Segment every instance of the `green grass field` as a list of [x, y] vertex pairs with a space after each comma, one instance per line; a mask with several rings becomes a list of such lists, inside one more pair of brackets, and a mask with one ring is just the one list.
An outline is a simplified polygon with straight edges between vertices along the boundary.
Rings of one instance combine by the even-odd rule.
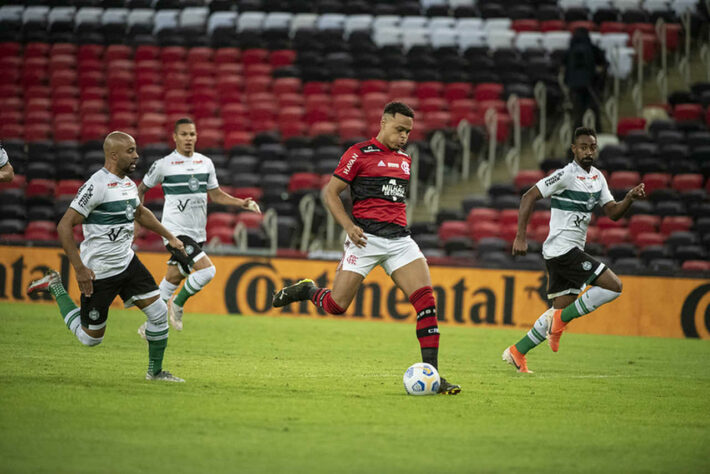
[[459, 396], [412, 397], [405, 394], [401, 379], [404, 370], [419, 359], [418, 346], [411, 324], [186, 314], [183, 333], [172, 332], [164, 367], [187, 380], [185, 384], [152, 383], [144, 380], [148, 349], [135, 331], [143, 320], [141, 312], [112, 310], [104, 343], [92, 349], [81, 346], [64, 326], [54, 305], [0, 304], [0, 472], [92, 473], [96, 472], [367, 473], [542, 472], [708, 472], [710, 468], [710, 341], [579, 335], [565, 334], [558, 355], [541, 345], [528, 358], [533, 375], [518, 374], [500, 359], [501, 350], [518, 339], [522, 331], [442, 327], [441, 370], [448, 379], [463, 386]]

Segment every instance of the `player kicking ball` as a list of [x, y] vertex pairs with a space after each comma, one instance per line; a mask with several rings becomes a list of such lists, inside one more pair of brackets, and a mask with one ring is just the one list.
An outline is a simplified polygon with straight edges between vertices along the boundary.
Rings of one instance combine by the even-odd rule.
[[[553, 307], [544, 312], [537, 320], [530, 331], [517, 343], [505, 349], [502, 355], [503, 360], [514, 366], [519, 372], [532, 373], [527, 367], [526, 354], [547, 338], [553, 352], [559, 351], [560, 337], [570, 321], [585, 315], [621, 296], [622, 283], [614, 272], [605, 265], [584, 252], [587, 230], [595, 206], [600, 205], [606, 216], [615, 221], [624, 216], [634, 200], [645, 198], [644, 183], [639, 184], [629, 191], [621, 202], [615, 202], [609, 190], [605, 177], [593, 164], [597, 153], [597, 138], [594, 129], [580, 127], [575, 130], [571, 149], [575, 158], [571, 163], [541, 180], [523, 195], [520, 206], [517, 232], [512, 249], [513, 255], [526, 255], [527, 247], [526, 230], [535, 202], [542, 198], [551, 197], [550, 232], [543, 245], [543, 253], [548, 275], [548, 299], [553, 300]], [[578, 297], [586, 285], [594, 285]]]
[[[136, 185], [127, 175], [135, 170], [138, 157], [135, 140], [130, 135], [117, 131], [109, 134], [104, 141], [105, 165], [82, 186], [57, 226], [58, 234], [63, 248], [76, 273], [77, 282], [81, 291], [81, 305], [78, 309], [67, 293], [57, 272], [51, 269], [44, 277], [30, 283], [26, 293], [48, 291], [55, 299], [67, 327], [86, 347], [101, 344], [106, 327], [109, 307], [117, 295], [121, 296], [126, 307], [135, 305], [145, 313], [147, 319], [145, 332], [148, 343], [149, 361], [146, 380], [185, 382], [162, 368], [168, 335], [167, 306], [159, 297], [159, 290], [152, 276], [131, 249], [134, 232], [134, 221], [160, 235], [179, 251], [183, 251], [183, 244], [160, 223], [150, 210], [139, 202]], [[83, 228], [85, 238], [78, 251], [73, 236], [73, 227], [80, 224]]]
[[[438, 368], [439, 333], [435, 301], [428, 267], [425, 257], [409, 234], [407, 227], [405, 199], [407, 195], [410, 176], [410, 157], [402, 150], [412, 129], [414, 113], [406, 104], [393, 102], [385, 106], [381, 121], [381, 127], [377, 137], [352, 146], [343, 154], [333, 176], [324, 191], [326, 204], [330, 212], [347, 233], [344, 245], [344, 255], [337, 269], [332, 289], [317, 288], [311, 280], [303, 280], [276, 293], [272, 305], [277, 308], [298, 301], [310, 300], [313, 304], [331, 314], [343, 314], [351, 303], [364, 279], [375, 266], [381, 265], [394, 282], [407, 295], [417, 314], [416, 334], [420, 344], [422, 360]], [[353, 200], [352, 220], [345, 210], [339, 196], [349, 185]], [[442, 377], [439, 393], [455, 395], [461, 391], [460, 386], [448, 382]]]
[[[206, 239], [207, 205], [208, 196], [214, 203], [232, 206], [259, 213], [259, 206], [251, 198], [241, 199], [229, 195], [219, 187], [213, 162], [210, 158], [195, 151], [197, 132], [194, 122], [187, 117], [176, 121], [173, 136], [176, 148], [172, 153], [154, 162], [138, 187], [138, 195], [141, 202], [149, 189], [161, 183], [165, 198], [161, 223], [184, 244], [185, 252], [180, 251], [164, 238], [164, 243], [172, 257], [168, 260], [166, 274], [159, 286], [161, 299], [167, 303], [170, 323], [178, 332], [183, 329], [183, 309], [187, 300], [205, 287], [216, 276], [216, 268], [202, 249]], [[186, 280], [182, 288], [173, 299], [173, 294], [184, 279]], [[145, 339], [145, 324], [137, 331]]]

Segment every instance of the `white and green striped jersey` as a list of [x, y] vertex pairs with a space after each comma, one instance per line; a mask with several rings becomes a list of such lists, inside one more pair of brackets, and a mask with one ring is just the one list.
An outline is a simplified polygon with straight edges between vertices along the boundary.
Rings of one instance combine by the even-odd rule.
[[144, 178], [143, 183], [146, 187], [151, 188], [161, 183], [165, 198], [162, 216], [162, 224], [174, 235], [186, 235], [198, 242], [206, 241], [207, 201], [207, 191], [219, 187], [213, 162], [208, 157], [195, 152], [192, 157], [186, 157], [174, 151], [165, 157], [155, 161]]
[[547, 260], [564, 254], [575, 247], [584, 250], [588, 226], [592, 215], [592, 211], [597, 204], [603, 206], [613, 200], [605, 178], [597, 168], [591, 166], [589, 174], [574, 161], [565, 167], [540, 180], [536, 185], [544, 198], [551, 197], [551, 213], [549, 234], [543, 245], [543, 257]]
[[84, 239], [80, 247], [80, 256], [83, 263], [94, 271], [97, 279], [103, 279], [120, 273], [126, 269], [134, 255], [131, 247], [134, 234], [134, 213], [139, 202], [136, 184], [128, 177], [121, 178], [109, 172], [105, 167], [94, 173], [82, 186], [69, 206], [84, 216], [83, 229]]

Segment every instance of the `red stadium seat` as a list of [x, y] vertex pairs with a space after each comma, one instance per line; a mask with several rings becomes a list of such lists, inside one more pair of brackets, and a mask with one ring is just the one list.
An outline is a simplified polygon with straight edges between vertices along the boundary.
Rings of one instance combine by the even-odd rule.
[[225, 64], [236, 63], [240, 61], [241, 55], [241, 51], [239, 48], [231, 47], [217, 48], [213, 57], [214, 64]]
[[574, 21], [567, 24], [567, 31], [573, 32], [578, 29], [585, 29], [590, 32], [597, 31], [597, 26], [595, 22], [582, 20], [580, 21]]
[[207, 228], [214, 227], [233, 227], [236, 222], [236, 214], [225, 212], [213, 212], [207, 215]]
[[628, 229], [622, 228], [610, 228], [608, 229], [601, 230], [599, 241], [605, 246], [613, 244], [628, 242], [630, 237]]
[[55, 183], [53, 180], [43, 179], [31, 179], [25, 189], [25, 197], [43, 196], [52, 197], [54, 194], [55, 187]]
[[440, 224], [438, 231], [439, 240], [443, 243], [452, 238], [459, 237], [468, 237], [469, 233], [469, 226], [467, 222], [463, 221], [445, 221]]
[[366, 112], [371, 111], [377, 115], [381, 115], [384, 107], [388, 102], [389, 98], [386, 93], [380, 92], [371, 92], [362, 96], [362, 107]]
[[609, 181], [609, 187], [614, 190], [626, 190], [630, 189], [639, 184], [641, 180], [639, 172], [629, 171], [616, 171], [611, 174]]
[[312, 94], [328, 94], [330, 90], [330, 83], [326, 82], [316, 81], [311, 81], [304, 84], [302, 92], [304, 96], [308, 96]]
[[519, 98], [520, 119], [520, 123], [521, 127], [525, 128], [533, 126], [537, 121], [537, 104], [535, 100], [531, 98]]
[[407, 96], [414, 95], [417, 85], [416, 81], [406, 80], [396, 80], [389, 83], [388, 95], [391, 97], [402, 97]]
[[247, 49], [242, 51], [241, 61], [245, 65], [260, 63], [266, 63], [268, 59], [269, 55], [269, 51], [267, 49], [255, 48]]
[[599, 30], [602, 34], [613, 33], [626, 33], [627, 29], [626, 24], [621, 22], [602, 22], [600, 25]]
[[547, 226], [549, 223], [551, 215], [551, 211], [534, 211], [531, 216], [529, 224], [535, 228], [542, 226]]
[[518, 228], [517, 223], [509, 223], [501, 225], [501, 230], [500, 237], [509, 243], [512, 243], [516, 237]]
[[375, 93], [373, 92], [381, 93], [385, 93], [388, 91], [389, 85], [388, 81], [369, 79], [361, 82], [360, 87], [359, 94], [364, 96], [370, 93]]
[[272, 86], [272, 90], [273, 94], [278, 95], [288, 93], [300, 93], [302, 87], [302, 83], [300, 78], [288, 77], [282, 78], [277, 78], [273, 81]]
[[23, 54], [25, 58], [41, 56], [42, 57], [48, 56], [51, 46], [47, 43], [33, 42], [25, 45]]
[[473, 88], [472, 84], [465, 82], [456, 82], [452, 83], [449, 83], [444, 86], [444, 98], [449, 102], [462, 99], [467, 99], [471, 97], [473, 93]]
[[421, 100], [429, 98], [438, 97], [443, 97], [444, 89], [444, 83], [437, 81], [425, 81], [417, 84], [415, 94], [416, 97]]
[[685, 271], [695, 272], [696, 271], [710, 271], [710, 261], [704, 260], [687, 260], [683, 262], [683, 263], [681, 268]]
[[275, 68], [278, 68], [292, 65], [296, 58], [296, 52], [292, 50], [277, 50], [271, 52], [268, 59], [270, 65]]
[[644, 248], [650, 246], [664, 245], [665, 240], [665, 236], [659, 233], [655, 232], [641, 232], [634, 237], [633, 241], [636, 246], [640, 248]]
[[232, 131], [226, 134], [225, 139], [224, 148], [229, 149], [235, 146], [240, 145], [250, 144], [253, 138], [253, 134], [249, 132], [242, 130], [238, 130]]
[[643, 182], [645, 186], [645, 192], [650, 195], [654, 190], [659, 189], [666, 189], [670, 186], [671, 176], [666, 173], [646, 173], [643, 177]]
[[241, 188], [234, 188], [232, 191], [232, 195], [239, 198], [244, 199], [250, 197], [255, 201], [260, 201], [263, 196], [263, 192], [262, 188], [256, 187], [243, 187]]
[[498, 210], [490, 208], [472, 208], [469, 212], [467, 216], [467, 222], [469, 225], [473, 225], [477, 223], [486, 221], [489, 222], [497, 222], [500, 218], [500, 213]]
[[81, 180], [59, 180], [56, 186], [55, 191], [55, 197], [60, 198], [64, 198], [76, 195], [76, 194], [83, 183]]
[[76, 53], [77, 57], [80, 61], [84, 59], [91, 59], [100, 60], [104, 54], [105, 48], [103, 45], [97, 44], [81, 44], [78, 48]]
[[131, 59], [133, 54], [133, 50], [130, 46], [119, 44], [112, 44], [107, 46], [104, 54], [103, 60], [108, 63], [114, 60], [124, 60]]
[[343, 140], [347, 140], [364, 137], [367, 135], [367, 125], [364, 120], [353, 119], [349, 119], [338, 123], [339, 136]]
[[587, 242], [593, 242], [595, 243], [599, 241], [601, 232], [601, 231], [602, 230], [595, 226], [589, 226], [587, 232]]
[[514, 184], [517, 190], [521, 191], [534, 185], [541, 179], [545, 176], [541, 170], [521, 170], [516, 176], [514, 180]]
[[336, 96], [343, 94], [358, 94], [360, 87], [360, 81], [356, 79], [344, 78], [337, 78], [332, 82], [331, 95]]
[[499, 222], [503, 225], [515, 224], [517, 226], [519, 210], [517, 209], [505, 209], [500, 212], [500, 220]]
[[512, 22], [512, 29], [517, 32], [521, 32], [538, 31], [540, 30], [540, 22], [536, 20], [532, 19], [519, 19]]
[[78, 123], [58, 123], [53, 129], [53, 138], [55, 142], [76, 141], [79, 139], [81, 127]]
[[451, 119], [451, 114], [446, 111], [432, 111], [424, 114], [423, 120], [424, 124], [423, 125], [425, 130], [434, 130], [443, 129], [449, 126]]
[[[357, 95], [351, 94], [340, 94], [332, 97], [332, 101], [333, 107], [335, 110], [337, 116], [347, 110], [358, 109], [359, 111], [360, 107], [361, 99]], [[358, 115], [363, 116], [362, 112]]]
[[480, 83], [475, 86], [473, 94], [476, 101], [480, 101], [497, 100], [501, 98], [503, 90], [503, 85], [498, 83]]
[[6, 123], [4, 122], [0, 124], [0, 135], [5, 139], [22, 139], [24, 136], [24, 126], [20, 124], [16, 123]]
[[674, 232], [679, 231], [688, 231], [692, 227], [693, 223], [693, 218], [686, 216], [667, 216], [662, 219], [661, 223], [660, 228], [661, 233], [666, 236], [670, 235]]
[[207, 230], [207, 241], [210, 242], [216, 239], [218, 241], [224, 244], [234, 244], [234, 229], [230, 227], [213, 227]]
[[676, 190], [681, 191], [685, 191], [698, 189], [702, 189], [703, 185], [704, 179], [703, 175], [699, 174], [679, 174], [672, 177], [671, 187]]
[[261, 227], [263, 220], [263, 214], [256, 213], [252, 212], [242, 212], [236, 215], [236, 224], [242, 223], [246, 228], [252, 229]]
[[646, 124], [646, 120], [642, 118], [634, 117], [629, 118], [622, 118], [619, 122], [617, 128], [617, 133], [619, 137], [623, 137], [627, 135], [629, 131], [636, 130], [643, 130]]
[[596, 226], [602, 231], [607, 229], [618, 228], [627, 228], [627, 223], [626, 219], [620, 219], [615, 221], [605, 216], [600, 216], [596, 221]]
[[222, 148], [222, 145], [224, 138], [223, 134], [221, 130], [206, 128], [200, 128], [199, 133], [199, 137], [198, 146], [202, 149], [213, 149]]
[[51, 126], [48, 124], [35, 124], [24, 127], [24, 140], [27, 142], [33, 142], [49, 140], [51, 136]]
[[501, 232], [501, 226], [499, 223], [490, 221], [483, 221], [481, 222], [476, 222], [471, 224], [469, 231], [469, 236], [472, 240], [477, 241], [483, 238], [492, 237], [496, 237], [500, 236]]
[[632, 237], [633, 238], [644, 232], [656, 232], [660, 225], [660, 217], [658, 216], [638, 214], [632, 216], [629, 220], [629, 230]]
[[702, 120], [704, 111], [702, 106], [699, 104], [691, 103], [689, 104], [678, 104], [674, 107], [673, 112], [673, 119], [680, 121], [698, 121]]

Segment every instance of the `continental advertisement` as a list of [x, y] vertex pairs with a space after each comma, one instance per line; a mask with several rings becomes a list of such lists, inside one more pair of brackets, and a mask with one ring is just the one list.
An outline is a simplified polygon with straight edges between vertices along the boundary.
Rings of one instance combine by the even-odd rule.
[[[276, 310], [270, 306], [271, 295], [278, 289], [304, 278], [312, 278], [319, 287], [331, 287], [338, 262], [304, 259], [210, 256], [217, 269], [217, 275], [207, 287], [189, 300], [185, 308], [187, 312], [308, 318], [329, 318], [414, 323], [416, 315], [405, 294], [396, 287], [381, 268], [377, 268], [368, 276], [346, 314], [335, 316], [326, 314], [307, 301]], [[580, 333], [710, 339], [710, 280], [643, 276], [621, 276], [624, 287], [622, 295], [615, 301], [576, 321], [570, 326], [569, 331]], [[432, 266], [431, 273], [441, 325], [527, 329], [547, 307], [545, 296], [546, 278], [544, 272], [456, 267]], [[3, 302], [52, 302], [49, 295], [27, 296], [24, 290], [30, 280], [40, 277], [50, 266], [60, 272], [64, 282], [69, 282], [69, 294], [78, 302], [79, 292], [73, 270], [60, 248], [0, 247], [0, 314]], [[139, 253], [139, 257], [159, 283], [166, 270], [167, 253]], [[118, 297], [113, 305], [119, 309], [122, 305]]]

